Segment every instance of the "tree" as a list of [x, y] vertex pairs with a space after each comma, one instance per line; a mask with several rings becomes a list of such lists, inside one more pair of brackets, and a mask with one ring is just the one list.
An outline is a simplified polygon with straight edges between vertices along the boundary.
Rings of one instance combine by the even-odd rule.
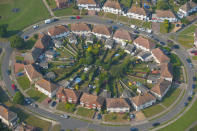
[[4, 23], [3, 25], [0, 25], [0, 37], [6, 37], [7, 35], [7, 27]]
[[121, 0], [120, 2], [124, 7], [129, 8], [130, 8], [132, 1], [133, 0]]
[[10, 38], [11, 47], [13, 48], [20, 49], [24, 49], [25, 45], [25, 43], [23, 39], [19, 36], [17, 35], [15, 35]]
[[24, 97], [22, 93], [18, 91], [19, 92], [16, 92], [13, 98], [13, 102], [17, 104], [23, 104], [24, 102]]
[[162, 10], [168, 10], [169, 9], [168, 2], [167, 2], [163, 0], [159, 0], [157, 3], [157, 9]]
[[82, 74], [81, 78], [84, 82], [87, 78], [87, 75], [85, 73], [83, 74]]

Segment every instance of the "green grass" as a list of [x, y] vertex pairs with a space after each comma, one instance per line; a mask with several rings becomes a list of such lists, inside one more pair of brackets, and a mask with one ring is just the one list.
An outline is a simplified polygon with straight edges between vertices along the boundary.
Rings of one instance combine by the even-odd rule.
[[144, 22], [142, 25], [143, 28], [146, 28], [151, 29], [151, 22]]
[[0, 89], [0, 103], [4, 103], [8, 101], [9, 101], [9, 99], [5, 92], [2, 88], [1, 86]]
[[181, 35], [178, 36], [178, 41], [183, 47], [187, 49], [192, 48], [194, 44], [193, 43], [194, 41], [193, 36]]
[[79, 107], [76, 114], [82, 116], [90, 118], [92, 118], [95, 112], [95, 111], [91, 109], [87, 109], [82, 107]]
[[67, 107], [69, 106], [70, 108], [66, 108], [66, 103], [62, 102], [58, 103], [58, 104], [56, 108], [58, 110], [67, 112], [71, 113], [75, 113], [74, 112], [76, 108], [77, 107], [73, 104], [70, 104], [70, 106], [68, 104]]
[[79, 10], [73, 9], [73, 6], [67, 8], [61, 9], [54, 11], [55, 16], [64, 16], [75, 15], [79, 15]]
[[55, 1], [56, 0], [46, 0], [46, 1], [50, 8], [52, 8], [52, 9], [57, 7]]
[[194, 60], [197, 60], [197, 56], [192, 56], [193, 61]]
[[20, 61], [24, 61], [24, 57], [22, 56], [16, 56], [15, 59]]
[[143, 110], [142, 111], [146, 117], [150, 117], [155, 115], [163, 111], [164, 109], [162, 106], [157, 104], [158, 105], [154, 105]]
[[42, 102], [47, 96], [40, 92], [34, 89], [31, 89], [27, 91], [27, 93], [30, 97], [39, 102]]
[[104, 121], [111, 122], [128, 122], [128, 120], [127, 119], [123, 119], [123, 117], [127, 114], [110, 113], [105, 115], [104, 116]]
[[61, 125], [57, 124], [59, 125], [56, 125], [54, 126], [52, 131], [60, 131], [61, 129]]
[[107, 18], [111, 19], [116, 20], [117, 16], [117, 15], [110, 13], [105, 13], [105, 18]]
[[119, 16], [118, 19], [120, 21], [128, 23], [130, 20], [128, 17], [124, 16]]
[[161, 103], [162, 104], [167, 107], [169, 107], [172, 103], [173, 105], [173, 102], [177, 99], [181, 92], [182, 91], [178, 88], [170, 88], [170, 89], [166, 95]]
[[[11, 35], [19, 31], [32, 24], [50, 17], [50, 15], [43, 3], [42, 0], [1, 0], [0, 3], [0, 16], [2, 17], [0, 20], [0, 24], [6, 24], [8, 25], [9, 35]], [[12, 10], [14, 8], [19, 8], [20, 11], [16, 13], [13, 13]]]
[[143, 23], [143, 21], [135, 19], [130, 19], [130, 24], [137, 25], [135, 26], [141, 27]]
[[194, 116], [197, 116], [197, 101], [195, 101], [192, 107], [180, 118], [176, 121], [170, 125], [160, 130], [161, 131], [174, 131], [172, 130], [177, 131], [185, 131], [193, 122], [197, 121], [197, 118]]
[[18, 77], [17, 80], [18, 83], [23, 90], [25, 90], [29, 88], [30, 88], [30, 82], [28, 78], [26, 77], [28, 76], [20, 76], [22, 77]]
[[189, 130], [190, 131], [197, 131], [197, 125], [196, 125]]

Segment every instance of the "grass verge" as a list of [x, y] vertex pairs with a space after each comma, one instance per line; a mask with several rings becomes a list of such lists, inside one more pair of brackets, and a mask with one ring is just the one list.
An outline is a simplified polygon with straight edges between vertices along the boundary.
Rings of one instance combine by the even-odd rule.
[[87, 109], [82, 107], [80, 107], [77, 109], [77, 113], [75, 114], [82, 116], [90, 118], [92, 118], [95, 112], [95, 111], [91, 109]]
[[42, 102], [47, 96], [40, 92], [34, 89], [31, 89], [27, 91], [27, 93], [30, 97], [39, 102]]
[[23, 90], [25, 90], [29, 88], [30, 88], [30, 82], [26, 75], [20, 77], [18, 77], [17, 80], [18, 83]]

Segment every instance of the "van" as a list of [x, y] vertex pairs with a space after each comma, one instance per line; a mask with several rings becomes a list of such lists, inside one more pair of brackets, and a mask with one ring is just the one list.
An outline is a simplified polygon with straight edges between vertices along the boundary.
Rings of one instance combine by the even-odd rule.
[[45, 20], [45, 24], [49, 24], [53, 22], [54, 21], [50, 19], [46, 19], [48, 20]]

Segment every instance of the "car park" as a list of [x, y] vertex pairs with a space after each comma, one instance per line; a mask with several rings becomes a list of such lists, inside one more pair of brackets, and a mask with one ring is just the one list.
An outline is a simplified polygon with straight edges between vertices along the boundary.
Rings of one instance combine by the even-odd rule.
[[160, 122], [156, 122], [151, 125], [154, 127], [161, 125], [160, 124]]
[[60, 115], [61, 119], [62, 118], [68, 119], [70, 117], [68, 115], [64, 114]]

